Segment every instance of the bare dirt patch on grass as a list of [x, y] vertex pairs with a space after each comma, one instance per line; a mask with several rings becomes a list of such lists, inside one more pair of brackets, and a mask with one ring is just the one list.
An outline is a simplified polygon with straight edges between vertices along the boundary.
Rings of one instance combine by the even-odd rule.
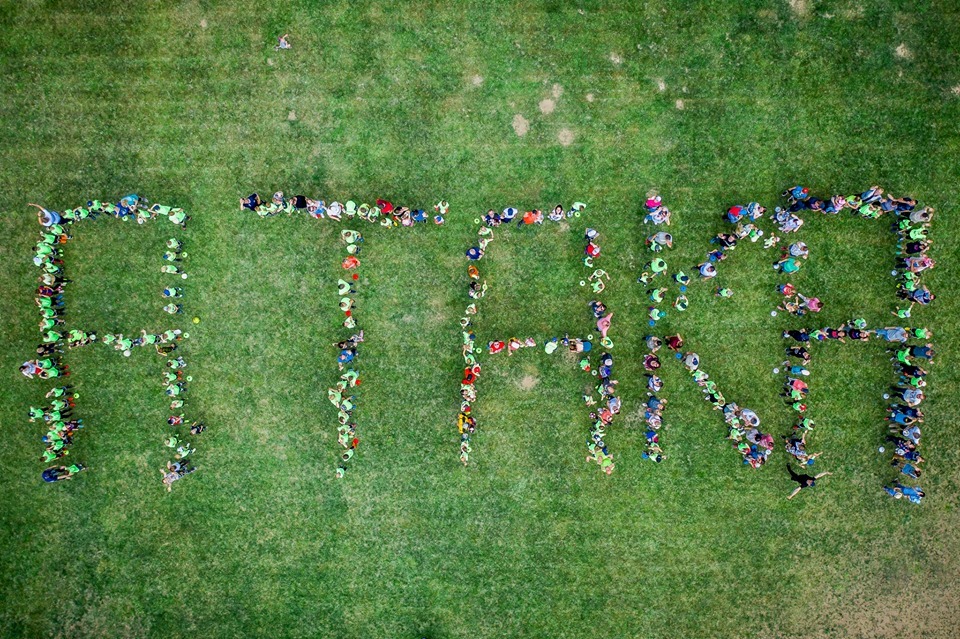
[[470, 82], [474, 87], [478, 87], [482, 85], [484, 81], [483, 77], [479, 75], [473, 75], [470, 80]]
[[789, 5], [792, 13], [797, 17], [805, 17], [809, 15], [810, 9], [809, 0], [789, 0]]
[[624, 415], [623, 426], [628, 428], [637, 427], [645, 423], [645, 413], [643, 409], [637, 409]]
[[[955, 637], [955, 620], [960, 612], [960, 604], [948, 588], [932, 588], [922, 584], [909, 583], [903, 585], [903, 593], [890, 593], [870, 591], [864, 588], [858, 588], [847, 594], [843, 599], [832, 602], [831, 611], [817, 625], [829, 627], [841, 636], [858, 637], [871, 637], [875, 639], [893, 639], [911, 634], [918, 637]], [[909, 599], [923, 605], [897, 607], [909, 593]], [[821, 632], [810, 635], [817, 637], [826, 637], [829, 633]], [[898, 610], [897, 614], [891, 615], [890, 610]]]
[[905, 43], [901, 43], [895, 50], [895, 53], [898, 58], [905, 60], [909, 60], [913, 58], [913, 52], [909, 49]]
[[520, 114], [516, 114], [513, 119], [512, 124], [513, 129], [517, 136], [522, 137], [529, 131], [529, 121]]
[[676, 109], [680, 110], [684, 110], [685, 108], [685, 103], [683, 99], [677, 99], [675, 103], [675, 105]]
[[623, 59], [620, 55], [615, 52], [611, 52], [609, 56], [609, 60], [615, 65], [619, 66], [623, 63]]
[[590, 93], [586, 94], [586, 101], [589, 102], [594, 102], [595, 100], [595, 96], [593, 93]]
[[570, 146], [573, 142], [575, 138], [575, 135], [573, 131], [567, 128], [565, 128], [560, 130], [558, 134], [558, 140], [561, 145], [565, 147]]
[[525, 375], [520, 382], [520, 388], [526, 391], [531, 390], [536, 387], [539, 382], [539, 378], [535, 377], [531, 375]]
[[551, 88], [551, 92], [550, 96], [540, 101], [538, 107], [541, 113], [545, 115], [549, 115], [555, 111], [557, 102], [563, 93], [563, 88], [559, 83], [554, 83]]

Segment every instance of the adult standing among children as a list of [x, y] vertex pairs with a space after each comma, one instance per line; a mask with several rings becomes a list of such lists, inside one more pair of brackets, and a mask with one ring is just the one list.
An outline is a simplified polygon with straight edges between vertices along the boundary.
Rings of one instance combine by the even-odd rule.
[[38, 219], [41, 225], [45, 227], [52, 226], [61, 222], [61, 217], [59, 213], [55, 211], [50, 211], [39, 205], [34, 203], [28, 203], [28, 206], [34, 207], [38, 209]]

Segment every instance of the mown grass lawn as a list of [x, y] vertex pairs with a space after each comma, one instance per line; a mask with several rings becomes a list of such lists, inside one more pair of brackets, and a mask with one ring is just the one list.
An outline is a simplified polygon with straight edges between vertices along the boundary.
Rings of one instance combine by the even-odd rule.
[[[960, 19], [952, 3], [822, 1], [601, 3], [201, 2], [63, 2], [0, 2], [0, 176], [0, 252], [5, 276], [0, 285], [0, 425], [0, 637], [895, 637], [952, 637], [960, 606], [957, 446], [957, 215]], [[923, 506], [894, 502], [879, 489], [893, 474], [876, 450], [885, 432], [882, 395], [893, 373], [880, 343], [829, 345], [816, 352], [811, 380], [812, 448], [826, 450], [816, 467], [835, 474], [790, 502], [783, 450], [759, 473], [741, 465], [719, 419], [679, 367], [664, 367], [669, 427], [662, 435], [668, 459], [658, 467], [642, 459], [642, 357], [647, 300], [635, 277], [646, 260], [640, 200], [656, 188], [675, 213], [669, 263], [686, 269], [701, 260], [727, 206], [754, 199], [772, 207], [783, 189], [799, 181], [818, 193], [853, 192], [877, 183], [936, 207], [934, 304], [914, 317], [934, 332], [939, 358], [930, 377]], [[128, 359], [102, 347], [68, 352], [85, 428], [70, 455], [91, 469], [66, 485], [42, 485], [39, 430], [24, 417], [47, 387], [15, 372], [38, 340], [30, 254], [38, 229], [26, 202], [61, 208], [133, 192], [190, 210], [185, 311], [203, 318], [187, 342], [191, 410], [210, 426], [196, 441], [198, 472], [164, 492], [157, 469], [167, 460], [160, 359], [142, 349]], [[611, 478], [582, 461], [588, 424], [579, 398], [586, 379], [568, 360], [529, 349], [485, 364], [471, 466], [463, 469], [456, 457], [460, 314], [466, 301], [463, 253], [475, 237], [474, 217], [491, 206], [546, 207], [577, 199], [590, 205], [569, 231], [501, 229], [483, 265], [492, 288], [476, 325], [480, 341], [512, 334], [541, 338], [586, 326], [579, 235], [588, 223], [602, 233], [624, 414], [608, 439], [618, 467]], [[733, 300], [717, 300], [709, 286], [692, 286], [687, 314], [672, 313], [657, 329], [682, 331], [726, 396], [756, 409], [775, 434], [789, 428], [790, 415], [778, 398], [783, 327], [814, 324], [769, 315], [777, 300], [771, 253], [749, 243], [723, 264], [716, 283], [736, 290]], [[399, 232], [366, 227], [358, 318], [368, 337], [361, 354], [360, 447], [345, 480], [335, 480], [336, 420], [325, 391], [336, 379], [338, 226], [297, 217], [262, 220], [237, 211], [237, 197], [279, 189], [330, 198], [452, 205], [447, 224]], [[160, 255], [167, 228], [105, 219], [75, 227], [68, 250], [70, 322], [113, 332], [171, 323], [160, 310]], [[824, 326], [862, 315], [873, 325], [893, 320], [892, 239], [885, 222], [811, 217], [800, 234], [813, 255], [795, 283], [825, 300]], [[291, 33], [292, 51], [272, 49], [281, 33]]]

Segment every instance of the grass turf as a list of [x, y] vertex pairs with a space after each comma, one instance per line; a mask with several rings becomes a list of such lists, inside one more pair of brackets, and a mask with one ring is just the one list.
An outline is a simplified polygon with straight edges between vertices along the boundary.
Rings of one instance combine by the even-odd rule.
[[[951, 3], [851, 2], [410, 4], [125, 2], [0, 3], [0, 68], [6, 81], [1, 110], [0, 252], [8, 275], [0, 288], [3, 450], [0, 489], [0, 636], [9, 637], [343, 636], [753, 637], [952, 635], [960, 599], [956, 453], [957, 393], [956, 214], [959, 20]], [[941, 359], [933, 369], [925, 435], [927, 499], [920, 508], [892, 501], [878, 489], [891, 473], [875, 450], [883, 434], [881, 390], [892, 374], [879, 344], [831, 345], [815, 353], [810, 410], [820, 424], [810, 441], [834, 476], [790, 503], [782, 453], [759, 473], [744, 468], [723, 438], [723, 426], [677, 368], [667, 368], [667, 463], [644, 463], [636, 406], [644, 396], [639, 365], [647, 304], [635, 279], [644, 254], [639, 197], [657, 187], [675, 213], [673, 263], [689, 267], [701, 258], [727, 204], [755, 199], [772, 206], [781, 189], [799, 180], [818, 193], [849, 192], [876, 183], [936, 206], [934, 304], [916, 317], [933, 330]], [[198, 472], [164, 493], [156, 469], [166, 460], [159, 359], [142, 351], [127, 360], [101, 348], [69, 353], [86, 428], [71, 453], [92, 469], [67, 486], [41, 486], [38, 432], [23, 416], [48, 385], [26, 382], [14, 370], [37, 341], [29, 252], [37, 231], [27, 200], [60, 207], [134, 191], [189, 210], [186, 314], [204, 317], [188, 345], [192, 407], [211, 427], [198, 441]], [[465, 471], [456, 461], [457, 324], [465, 299], [464, 258], [477, 213], [491, 206], [542, 206], [577, 199], [590, 203], [587, 221], [601, 231], [613, 283], [608, 290], [625, 413], [609, 440], [619, 467], [609, 479], [584, 462], [583, 377], [566, 361], [526, 352], [489, 362], [481, 382], [473, 462]], [[447, 226], [405, 233], [367, 232], [359, 317], [370, 338], [362, 350], [361, 448], [345, 481], [334, 481], [334, 414], [323, 393], [335, 377], [337, 227], [299, 218], [262, 221], [236, 211], [237, 196], [273, 189], [427, 205], [443, 197], [453, 205]], [[776, 398], [783, 318], [773, 318], [771, 255], [752, 245], [723, 264], [716, 283], [736, 289], [736, 298], [722, 302], [695, 285], [689, 311], [660, 325], [685, 333], [727, 396], [755, 408], [777, 434], [790, 418]], [[161, 321], [157, 268], [163, 231], [103, 220], [79, 227], [68, 249], [68, 267], [86, 275], [68, 290], [70, 310], [100, 330], [129, 330]], [[570, 302], [581, 274], [564, 257], [575, 239], [546, 229], [534, 237], [503, 231], [484, 266], [494, 287], [477, 327], [481, 341], [502, 331], [543, 335], [585, 322]], [[812, 260], [795, 281], [822, 294], [824, 325], [859, 315], [882, 322], [892, 302], [891, 242], [884, 223], [811, 218], [799, 236], [811, 245]], [[274, 52], [273, 37], [289, 31], [294, 50]], [[522, 138], [510, 127], [517, 113], [530, 123]], [[552, 114], [537, 109], [545, 98], [556, 99]]]

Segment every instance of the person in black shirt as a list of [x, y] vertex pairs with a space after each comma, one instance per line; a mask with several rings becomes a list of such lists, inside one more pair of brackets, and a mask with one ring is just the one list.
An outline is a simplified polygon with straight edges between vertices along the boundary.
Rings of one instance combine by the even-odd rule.
[[804, 474], [797, 474], [788, 464], [787, 469], [793, 481], [797, 482], [799, 486], [795, 488], [787, 498], [791, 499], [799, 493], [803, 489], [816, 486], [815, 481], [820, 478], [831, 474], [830, 472], [825, 472], [812, 476]]

